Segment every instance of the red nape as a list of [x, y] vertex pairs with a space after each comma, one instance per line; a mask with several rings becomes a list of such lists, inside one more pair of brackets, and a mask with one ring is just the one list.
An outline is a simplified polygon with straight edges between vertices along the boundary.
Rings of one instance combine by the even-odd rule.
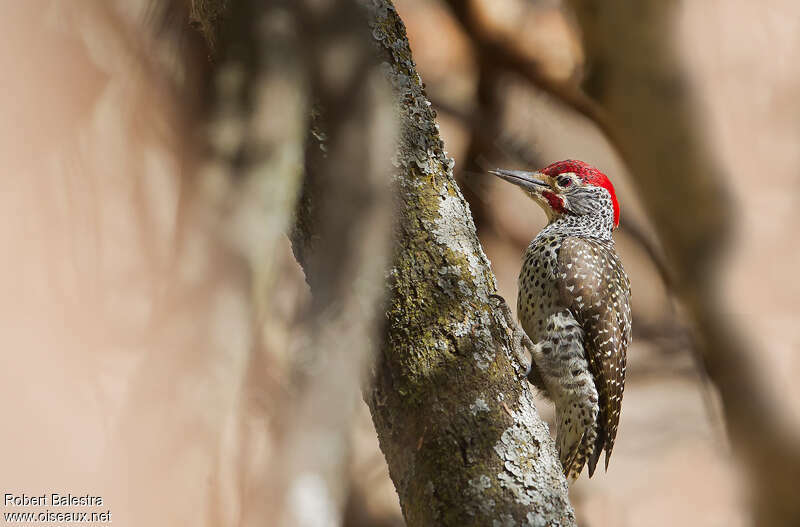
[[[541, 172], [551, 177], [555, 177], [564, 172], [573, 172], [586, 184], [598, 186], [606, 189], [610, 195], [613, 207], [615, 228], [619, 226], [620, 209], [613, 185], [605, 174], [593, 166], [581, 161], [568, 159], [563, 161], [555, 162], [541, 170]], [[553, 202], [548, 198], [553, 207]]]

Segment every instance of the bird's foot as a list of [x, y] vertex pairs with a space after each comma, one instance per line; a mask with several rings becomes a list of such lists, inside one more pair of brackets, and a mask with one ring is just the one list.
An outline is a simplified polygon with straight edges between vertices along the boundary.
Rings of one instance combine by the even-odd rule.
[[513, 350], [519, 364], [524, 372], [523, 377], [527, 377], [531, 374], [533, 365], [532, 356], [534, 345], [528, 336], [515, 320], [507, 303], [503, 297], [497, 294], [493, 294], [489, 297], [497, 302], [496, 306], [502, 313], [511, 336]]

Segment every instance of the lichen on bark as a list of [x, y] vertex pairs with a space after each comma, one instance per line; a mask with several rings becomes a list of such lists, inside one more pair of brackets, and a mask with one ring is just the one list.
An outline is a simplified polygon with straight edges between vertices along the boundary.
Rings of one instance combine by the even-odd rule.
[[387, 336], [373, 369], [366, 397], [408, 525], [575, 525], [574, 514], [568, 501], [566, 485], [549, 431], [534, 409], [531, 388], [524, 382], [512, 345], [511, 332], [501, 312], [489, 299], [496, 289], [494, 274], [477, 238], [469, 209], [452, 175], [453, 161], [446, 155], [424, 87], [414, 65], [404, 27], [392, 4], [384, 0], [368, 1], [373, 36], [381, 49], [384, 70], [393, 85], [401, 133], [393, 160], [396, 203], [399, 218], [396, 225], [394, 259], [389, 275], [391, 298], [387, 312]]

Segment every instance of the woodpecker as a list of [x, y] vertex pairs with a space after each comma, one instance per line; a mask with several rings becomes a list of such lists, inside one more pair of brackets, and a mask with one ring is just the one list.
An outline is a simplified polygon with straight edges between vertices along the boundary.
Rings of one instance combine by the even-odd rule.
[[616, 251], [611, 232], [619, 226], [620, 209], [613, 186], [607, 176], [591, 165], [575, 160], [565, 160], [551, 164], [540, 171], [494, 170], [489, 172], [518, 186], [544, 210], [549, 222], [532, 241], [526, 251], [518, 282], [518, 317], [524, 331], [530, 339], [532, 359], [528, 379], [553, 401], [556, 409], [557, 443], [561, 463], [567, 480], [573, 483], [588, 462], [589, 478], [593, 475], [601, 452], [605, 449], [605, 466], [607, 470], [618, 427], [624, 385], [627, 349], [631, 340], [630, 284]]

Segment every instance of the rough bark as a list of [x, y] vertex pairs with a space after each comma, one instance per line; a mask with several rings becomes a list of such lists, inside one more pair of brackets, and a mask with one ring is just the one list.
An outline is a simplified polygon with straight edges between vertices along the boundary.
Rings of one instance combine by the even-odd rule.
[[704, 140], [702, 113], [691, 91], [672, 40], [678, 2], [660, 0], [599, 2], [592, 0], [573, 0], [584, 36], [588, 62], [587, 90], [606, 111], [603, 129], [609, 131], [635, 177], [643, 199], [664, 246], [672, 284], [695, 328], [695, 341], [709, 375], [719, 390], [732, 443], [748, 467], [757, 499], [756, 521], [757, 525], [800, 525], [800, 503], [796, 498], [796, 483], [800, 476], [800, 442], [785, 426], [759, 379], [754, 356], [758, 353], [749, 336], [729, 320], [720, 300], [719, 266], [723, 261], [735, 221], [721, 166]]
[[[530, 387], [521, 379], [510, 330], [500, 308], [489, 299], [496, 289], [493, 273], [478, 241], [468, 207], [452, 176], [453, 161], [446, 157], [432, 111], [414, 66], [403, 24], [390, 2], [375, 0], [370, 5], [372, 35], [379, 45], [384, 73], [392, 83], [401, 130], [397, 150], [393, 157], [397, 217], [393, 265], [388, 274], [392, 294], [386, 316], [387, 334], [365, 394], [408, 525], [574, 525], [574, 515], [567, 498], [567, 488], [553, 443], [534, 407]], [[300, 210], [301, 226], [308, 207], [325, 196], [312, 194]]]

